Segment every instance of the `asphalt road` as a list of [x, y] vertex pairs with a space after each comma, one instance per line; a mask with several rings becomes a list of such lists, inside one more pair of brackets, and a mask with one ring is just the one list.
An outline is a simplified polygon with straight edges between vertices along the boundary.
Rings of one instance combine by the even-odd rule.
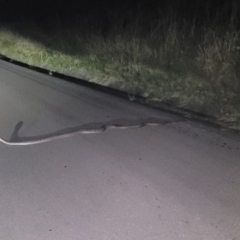
[[240, 135], [221, 130], [174, 115], [140, 105], [133, 102], [70, 83], [0, 61], [0, 137], [10, 140], [22, 141], [61, 132], [65, 132], [83, 128], [97, 128], [104, 124], [134, 124], [153, 120], [166, 123], [161, 125], [136, 129], [116, 130], [112, 129], [103, 133], [79, 135], [50, 142], [27, 146], [10, 146], [0, 143], [0, 240], [203, 240], [240, 240]]

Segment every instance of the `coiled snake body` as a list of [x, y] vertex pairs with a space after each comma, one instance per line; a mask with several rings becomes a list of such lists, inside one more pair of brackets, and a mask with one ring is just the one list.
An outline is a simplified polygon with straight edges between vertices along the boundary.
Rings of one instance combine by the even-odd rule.
[[34, 140], [18, 141], [8, 141], [2, 138], [0, 138], [0, 142], [1, 142], [7, 145], [16, 146], [29, 145], [38, 144], [55, 140], [63, 138], [65, 138], [73, 136], [80, 134], [88, 134], [101, 133], [109, 129], [127, 129], [140, 128], [148, 126], [156, 126], [165, 124], [162, 122], [144, 122], [144, 123], [133, 125], [117, 125], [119, 124], [103, 125], [102, 127], [94, 129], [81, 129], [74, 132], [67, 133], [54, 135], [47, 137], [42, 138]]

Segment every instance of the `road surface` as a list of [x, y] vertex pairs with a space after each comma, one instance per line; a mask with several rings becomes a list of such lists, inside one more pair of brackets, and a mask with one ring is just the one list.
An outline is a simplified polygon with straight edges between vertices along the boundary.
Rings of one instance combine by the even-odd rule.
[[73, 84], [1, 61], [0, 68], [0, 138], [22, 141], [58, 133], [64, 133], [83, 128], [97, 128], [107, 124], [135, 124], [148, 121], [159, 121], [165, 124], [136, 129], [111, 130], [96, 134], [83, 134], [50, 142], [27, 146], [10, 146], [0, 143], [0, 240], [209, 240], [240, 240], [240, 138], [239, 134], [221, 130], [171, 114], [146, 107], [124, 99]]

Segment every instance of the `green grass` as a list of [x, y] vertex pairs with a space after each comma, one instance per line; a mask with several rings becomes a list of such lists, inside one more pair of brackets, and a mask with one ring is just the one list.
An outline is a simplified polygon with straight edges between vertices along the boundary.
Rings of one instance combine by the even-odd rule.
[[162, 19], [147, 27], [142, 27], [138, 18], [123, 28], [121, 20], [112, 24], [104, 34], [100, 25], [93, 23], [87, 24], [89, 20], [74, 21], [70, 24], [63, 24], [58, 21], [48, 27], [24, 22], [16, 24], [2, 26], [0, 30], [0, 53], [8, 57], [28, 64], [33, 66], [37, 66], [54, 71], [81, 78], [101, 84], [118, 88], [178, 107], [212, 116], [236, 128], [240, 127], [240, 33], [236, 26], [231, 22], [222, 27], [211, 25], [194, 26], [194, 22], [189, 23], [168, 19]]

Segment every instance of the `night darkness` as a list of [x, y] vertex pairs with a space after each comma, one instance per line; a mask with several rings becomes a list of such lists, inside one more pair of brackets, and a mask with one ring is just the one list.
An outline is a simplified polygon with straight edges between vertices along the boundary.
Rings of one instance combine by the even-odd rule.
[[0, 11], [2, 19], [9, 20], [18, 20], [19, 18], [23, 18], [31, 20], [36, 19], [44, 21], [45, 18], [50, 18], [57, 14], [59, 16], [64, 19], [74, 16], [85, 16], [94, 14], [95, 18], [100, 20], [118, 14], [122, 16], [129, 12], [133, 14], [141, 13], [145, 18], [158, 18], [162, 15], [170, 14], [173, 12], [177, 13], [180, 17], [185, 16], [183, 17], [190, 21], [194, 17], [201, 21], [207, 18], [215, 18], [217, 16], [223, 19], [229, 17], [232, 13], [238, 9], [239, 2], [235, 0], [228, 1], [220, 0], [197, 0], [193, 1], [189, 0], [126, 0], [119, 1], [105, 0], [63, 0], [59, 1], [55, 0], [37, 0], [33, 1], [29, 0], [10, 0], [2, 2]]
[[[100, 29], [104, 37], [108, 34], [109, 30], [115, 26], [118, 22], [122, 21], [122, 27], [125, 28], [139, 19], [139, 25], [146, 33], [162, 19], [171, 19], [171, 21], [186, 23], [190, 25], [194, 24], [196, 28], [206, 25], [210, 25], [214, 22], [214, 26], [219, 26], [228, 25], [230, 21], [234, 18], [235, 25], [239, 25], [238, 11], [240, 3], [236, 0], [227, 1], [221, 0], [135, 0], [124, 0], [120, 1], [104, 0], [34, 0], [10, 0], [2, 2], [0, 10], [0, 19], [2, 23], [19, 23], [23, 21], [32, 24], [37, 24], [45, 27], [52, 26], [57, 22], [63, 25], [68, 26], [74, 25], [74, 19], [78, 19], [78, 22], [84, 22], [85, 19], [88, 19], [84, 27], [89, 27], [93, 32], [95, 28]], [[14, 28], [19, 34], [25, 36], [26, 31], [22, 33], [20, 28]], [[41, 41], [39, 38], [33, 40]]]
[[[210, 25], [214, 22], [214, 26], [219, 26], [228, 25], [230, 21], [234, 19], [235, 25], [239, 26], [238, 10], [240, 3], [236, 0], [227, 1], [221, 0], [135, 0], [124, 0], [120, 1], [104, 0], [34, 0], [11, 0], [2, 2], [0, 10], [0, 21], [4, 23], [17, 23], [23, 21], [32, 24], [37, 24], [42, 27], [48, 28], [57, 22], [61, 25], [69, 26], [74, 25], [75, 18], [79, 22], [84, 22], [87, 18], [87, 22], [84, 27], [95, 30], [94, 29], [100, 30], [105, 38], [111, 30], [118, 23], [122, 21], [123, 30], [139, 19], [139, 25], [147, 34], [153, 26], [163, 19], [171, 19], [171, 21], [186, 23], [190, 25], [194, 24], [196, 28], [203, 26]], [[21, 29], [16, 28], [12, 30], [25, 37], [26, 31], [21, 33]], [[39, 41], [45, 44], [46, 41], [34, 38]]]

